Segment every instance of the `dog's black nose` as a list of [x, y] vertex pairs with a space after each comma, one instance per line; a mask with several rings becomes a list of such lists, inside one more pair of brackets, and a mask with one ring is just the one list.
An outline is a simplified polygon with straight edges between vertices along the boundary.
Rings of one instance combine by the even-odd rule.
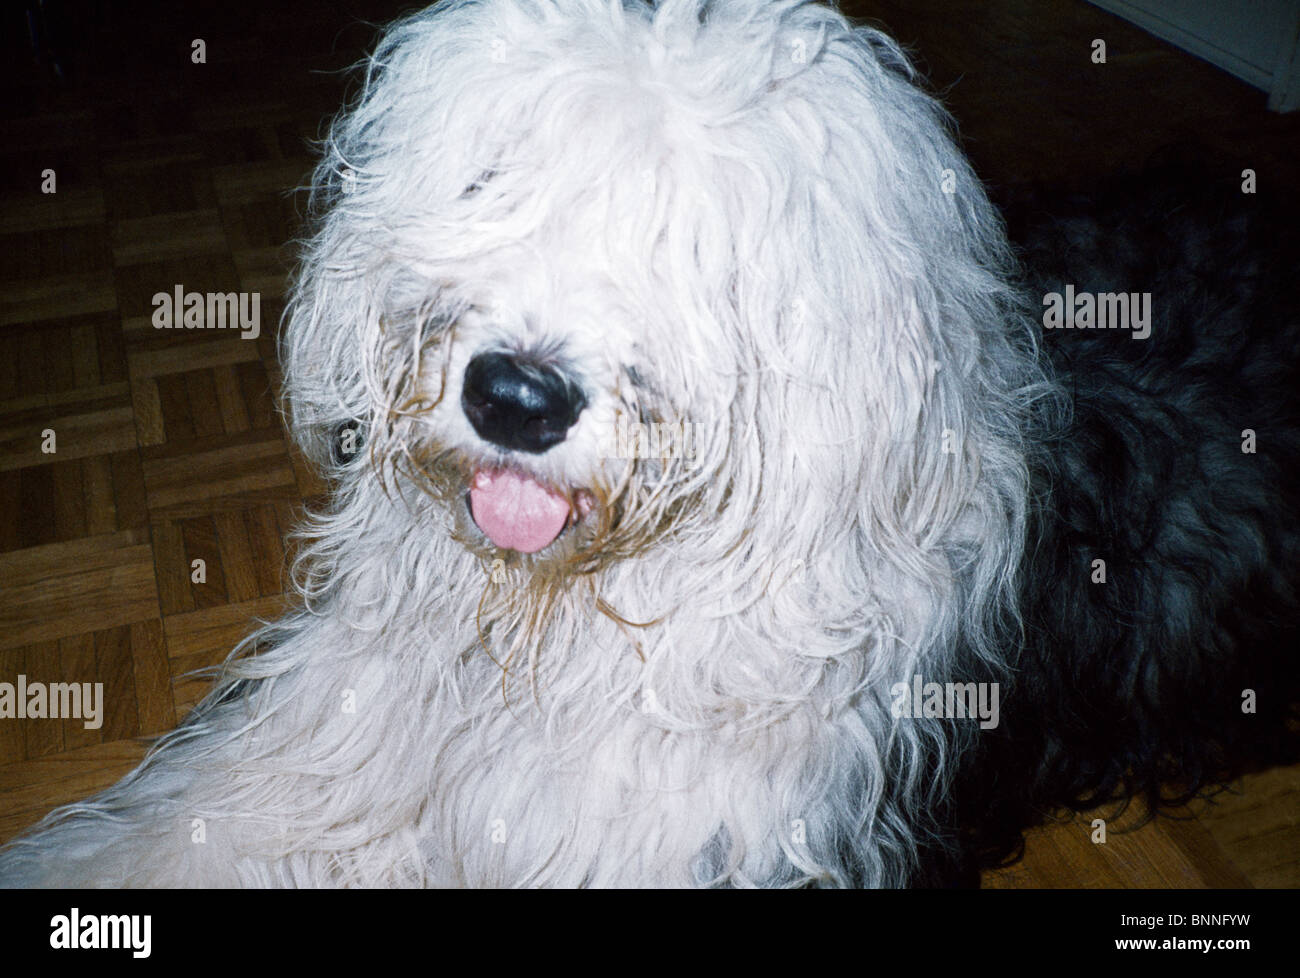
[[462, 409], [481, 438], [503, 448], [537, 454], [564, 440], [568, 430], [576, 421], [586, 402], [581, 389], [554, 368], [523, 357], [500, 352], [475, 355], [467, 366], [463, 382]]

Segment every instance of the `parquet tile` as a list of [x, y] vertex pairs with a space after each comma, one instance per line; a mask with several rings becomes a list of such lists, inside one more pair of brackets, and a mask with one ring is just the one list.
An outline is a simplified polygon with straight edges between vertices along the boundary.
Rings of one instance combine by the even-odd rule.
[[94, 627], [127, 624], [158, 615], [158, 605], [153, 552], [141, 530], [130, 530], [100, 537], [84, 537], [0, 555], [0, 577], [5, 583], [0, 609], [0, 647], [10, 648], [81, 633]]
[[287, 607], [285, 597], [278, 594], [237, 604], [227, 603], [164, 617], [164, 629], [173, 679], [173, 693], [180, 716], [196, 705], [209, 684], [209, 679], [198, 672], [220, 664], [235, 647], [261, 622], [275, 620]]

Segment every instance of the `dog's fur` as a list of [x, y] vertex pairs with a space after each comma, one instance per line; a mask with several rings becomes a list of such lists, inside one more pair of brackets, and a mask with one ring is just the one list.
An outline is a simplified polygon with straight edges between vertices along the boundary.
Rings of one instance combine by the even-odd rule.
[[[311, 519], [296, 577], [304, 606], [249, 638], [204, 703], [119, 786], [62, 810], [0, 855], [0, 882], [57, 885], [898, 885], [946, 878], [972, 851], [1006, 849], [996, 830], [966, 835], [980, 820], [1018, 826], [1030, 804], [1073, 804], [1177, 781], [1183, 790], [1227, 775], [1241, 753], [1277, 731], [1294, 669], [1264, 654], [1295, 627], [1297, 556], [1294, 330], [1251, 303], [1275, 284], [1263, 268], [1217, 276], [1225, 255], [1212, 241], [1191, 273], [1150, 265], [1116, 274], [1063, 264], [1084, 240], [1121, 258], [1130, 245], [1086, 216], [1030, 235], [1039, 266], [1084, 290], [1153, 291], [1157, 319], [1147, 341], [1120, 331], [1056, 331], [1044, 353], [1037, 288], [1021, 281], [1000, 220], [898, 46], [827, 7], [796, 0], [453, 0], [392, 26], [369, 64], [361, 98], [335, 122], [312, 186], [316, 215], [282, 337], [287, 405], [294, 439], [333, 482], [330, 506]], [[539, 455], [499, 450], [479, 437], [460, 407], [469, 358], [492, 350], [527, 352], [580, 388], [587, 404], [564, 442]], [[496, 550], [466, 511], [465, 493], [483, 468], [517, 470], [567, 494], [575, 524], [534, 556]], [[913, 678], [1001, 683], [1002, 724], [984, 735], [973, 721], [892, 715], [890, 688]], [[629, 459], [609, 450], [619, 420], [692, 423], [692, 457]], [[1242, 688], [1257, 689], [1260, 713], [1242, 713]], [[1258, 452], [1242, 453], [1245, 428], [1257, 431]]]

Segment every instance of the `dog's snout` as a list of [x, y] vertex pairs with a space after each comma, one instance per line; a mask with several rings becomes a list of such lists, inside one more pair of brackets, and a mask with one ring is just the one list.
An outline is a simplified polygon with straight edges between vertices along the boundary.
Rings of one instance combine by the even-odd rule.
[[586, 404], [581, 388], [555, 368], [521, 356], [500, 352], [477, 354], [466, 367], [461, 407], [477, 433], [487, 441], [503, 448], [537, 454], [562, 441]]

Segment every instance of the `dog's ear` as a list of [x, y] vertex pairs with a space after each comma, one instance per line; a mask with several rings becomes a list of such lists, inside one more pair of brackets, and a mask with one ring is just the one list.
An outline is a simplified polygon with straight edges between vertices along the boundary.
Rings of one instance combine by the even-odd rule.
[[753, 540], [805, 547], [788, 558], [802, 561], [809, 595], [836, 595], [825, 609], [857, 607], [882, 619], [876, 639], [923, 650], [952, 644], [954, 622], [975, 621], [966, 637], [983, 652], [993, 648], [1000, 611], [1010, 593], [1025, 525], [1028, 475], [1024, 455], [1028, 405], [1041, 381], [1029, 321], [1009, 280], [1011, 258], [1000, 221], [952, 138], [943, 108], [917, 86], [904, 56], [893, 43], [872, 31], [835, 28], [802, 71], [781, 80], [782, 99], [766, 102], [762, 141], [747, 145], [745, 160], [699, 209], [729, 227], [736, 275], [731, 314], [742, 371], [757, 378], [754, 405], [737, 400], [731, 426], [754, 434], [732, 454], [753, 470], [729, 499], [754, 506]]

